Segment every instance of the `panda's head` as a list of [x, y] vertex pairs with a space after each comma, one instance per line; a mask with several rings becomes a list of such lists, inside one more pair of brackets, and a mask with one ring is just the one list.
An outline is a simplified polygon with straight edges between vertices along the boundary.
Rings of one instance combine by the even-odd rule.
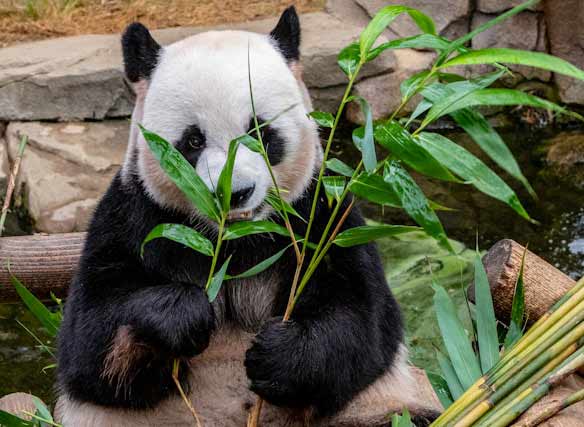
[[[262, 130], [264, 144], [278, 184], [287, 200], [293, 203], [306, 189], [320, 160], [321, 148], [316, 127], [306, 115], [312, 107], [300, 75], [299, 56], [300, 31], [298, 18], [294, 9], [290, 8], [284, 12], [275, 28], [267, 35], [241, 31], [216, 31], [201, 33], [162, 48], [142, 24], [130, 24], [122, 38], [126, 77], [133, 84], [137, 98], [132, 120], [132, 130], [122, 177], [136, 174], [153, 200], [161, 206], [181, 211], [189, 215], [197, 215], [196, 209], [163, 172], [137, 128], [138, 124], [170, 141], [193, 166], [212, 192], [225, 162], [230, 141], [254, 128], [248, 77], [251, 76], [256, 115], [261, 123], [279, 117]], [[265, 198], [273, 184], [267, 166], [260, 155], [240, 144], [236, 156], [232, 184], [232, 219], [265, 217], [269, 212]]]

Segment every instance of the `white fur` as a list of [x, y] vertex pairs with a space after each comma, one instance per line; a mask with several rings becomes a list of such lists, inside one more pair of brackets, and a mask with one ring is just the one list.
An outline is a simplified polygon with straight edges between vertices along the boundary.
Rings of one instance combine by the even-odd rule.
[[[153, 74], [144, 100], [142, 122], [144, 127], [173, 143], [179, 140], [184, 130], [195, 123], [206, 136], [206, 146], [197, 163], [196, 170], [210, 189], [214, 190], [225, 161], [230, 140], [247, 132], [252, 110], [248, 79], [250, 73], [257, 115], [267, 120], [275, 117], [291, 106], [296, 106], [271, 124], [285, 140], [285, 159], [274, 168], [277, 182], [285, 189], [284, 195], [290, 202], [299, 197], [306, 188], [316, 166], [320, 144], [316, 126], [307, 116], [310, 103], [306, 101], [304, 84], [298, 80], [282, 56], [274, 47], [268, 36], [241, 31], [203, 32], [162, 49], [159, 64]], [[192, 214], [194, 208], [164, 175], [151, 153], [143, 137], [139, 135], [136, 142], [138, 153], [138, 172], [147, 190], [157, 203]], [[262, 203], [272, 183], [267, 167], [260, 155], [241, 145], [237, 153], [233, 176], [233, 191], [255, 185], [255, 192], [240, 210], [254, 209]], [[250, 70], [248, 74], [248, 52]], [[134, 113], [134, 120], [140, 116]]]

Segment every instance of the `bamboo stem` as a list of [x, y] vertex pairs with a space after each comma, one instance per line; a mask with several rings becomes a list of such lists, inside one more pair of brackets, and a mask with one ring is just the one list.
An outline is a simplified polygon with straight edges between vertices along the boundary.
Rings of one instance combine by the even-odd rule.
[[181, 385], [178, 377], [179, 371], [179, 359], [174, 359], [173, 366], [172, 377], [181, 397], [191, 413], [195, 421], [197, 427], [203, 427], [194, 408], [192, 404], [188, 398]]
[[520, 422], [515, 424], [515, 427], [535, 427], [551, 418], [558, 413], [563, 410], [574, 404], [578, 403], [584, 400], [584, 389], [581, 389], [562, 400], [548, 407], [543, 411], [534, 417], [526, 419]]
[[6, 193], [0, 216], [0, 236], [3, 234], [7, 215], [16, 183], [16, 179], [18, 175], [25, 147], [28, 142], [28, 138], [25, 134], [21, 138], [17, 153], [9, 178], [7, 186]]

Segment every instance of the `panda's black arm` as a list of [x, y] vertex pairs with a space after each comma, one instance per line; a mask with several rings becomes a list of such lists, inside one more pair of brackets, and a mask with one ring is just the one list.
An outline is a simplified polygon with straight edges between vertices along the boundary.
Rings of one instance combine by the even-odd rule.
[[[254, 344], [247, 353], [246, 364], [248, 375], [252, 381], [252, 389], [272, 403], [283, 406], [314, 406], [321, 415], [331, 414], [343, 407], [350, 399], [380, 376], [390, 367], [400, 349], [403, 338], [401, 316], [396, 302], [391, 294], [385, 279], [381, 262], [374, 244], [368, 244], [350, 248], [332, 247], [327, 261], [308, 283], [294, 310], [291, 321], [283, 324], [277, 321], [267, 324], [257, 336]], [[355, 210], [347, 218], [345, 229], [364, 224], [360, 214]]]

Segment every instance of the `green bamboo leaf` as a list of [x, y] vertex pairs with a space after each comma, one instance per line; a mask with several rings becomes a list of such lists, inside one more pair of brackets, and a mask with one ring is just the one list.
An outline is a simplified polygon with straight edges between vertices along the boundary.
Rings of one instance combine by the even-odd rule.
[[429, 202], [420, 188], [417, 184], [404, 168], [396, 161], [392, 161], [385, 164], [384, 175], [384, 181], [392, 186], [395, 192], [400, 199], [401, 205], [411, 218], [415, 220], [417, 224], [423, 227], [427, 234], [436, 239], [441, 246], [453, 253], [453, 250], [440, 221], [433, 209], [429, 206]]
[[337, 158], [333, 158], [326, 161], [327, 169], [331, 171], [347, 177], [352, 177], [354, 170], [349, 166]]
[[44, 326], [51, 337], [55, 337], [57, 336], [61, 321], [59, 313], [53, 313], [22, 284], [16, 277], [11, 274], [10, 279], [16, 291], [24, 303], [31, 312], [40, 322]]
[[473, 50], [455, 57], [451, 59], [440, 67], [441, 69], [459, 65], [495, 64], [498, 63], [523, 65], [547, 70], [557, 74], [561, 74], [581, 80], [584, 80], [584, 71], [572, 64], [562, 59], [555, 56], [540, 52], [527, 51], [504, 48], [486, 48], [488, 49]]
[[274, 233], [285, 236], [289, 236], [288, 230], [283, 226], [270, 221], [265, 220], [263, 221], [239, 221], [232, 224], [225, 230], [223, 240], [231, 240], [255, 234], [264, 233]]
[[[500, 136], [487, 120], [478, 112], [473, 109], [469, 108], [456, 111], [450, 114], [457, 124], [462, 127], [484, 152], [499, 166], [524, 185], [531, 195], [536, 198], [535, 192], [522, 172], [518, 164], [510, 150]], [[434, 84], [427, 87], [422, 91], [422, 95], [432, 103], [438, 102], [454, 92], [450, 85]]]
[[364, 172], [359, 175], [356, 180], [351, 183], [350, 190], [354, 195], [380, 205], [401, 208], [401, 204], [400, 199], [395, 192], [392, 186], [385, 182], [381, 176], [370, 174]]
[[382, 8], [373, 18], [361, 34], [359, 43], [361, 56], [366, 57], [376, 40], [387, 27], [400, 15], [407, 12], [420, 29], [425, 33], [436, 34], [435, 25], [431, 18], [419, 11], [405, 6], [394, 5]]
[[355, 145], [362, 153], [363, 164], [367, 172], [372, 172], [377, 167], [377, 162], [373, 132], [373, 122], [371, 109], [367, 101], [363, 97], [357, 96], [351, 96], [349, 100], [358, 102], [361, 108], [364, 118], [364, 127], [361, 127], [354, 130], [352, 134], [352, 139]]
[[258, 153], [262, 153], [263, 151], [263, 147], [260, 141], [248, 134], [245, 134], [235, 139], [239, 142], [238, 143], [242, 144], [252, 151]]
[[406, 128], [409, 127], [412, 122], [431, 108], [432, 108], [433, 103], [429, 101], [426, 99], [422, 99], [418, 105], [416, 107], [410, 116], [405, 126]]
[[420, 134], [418, 140], [421, 145], [451, 170], [465, 181], [470, 183], [480, 191], [490, 196], [507, 204], [521, 216], [526, 219], [531, 221], [531, 219], [525, 210], [514, 191], [495, 173], [479, 159], [462, 147], [443, 136], [438, 134], [425, 132]]
[[489, 282], [479, 253], [477, 252], [475, 256], [474, 266], [475, 303], [478, 343], [482, 373], [484, 374], [492, 368], [500, 359], [499, 352], [499, 344], [497, 328], [497, 321], [495, 315]]
[[274, 189], [270, 189], [265, 198], [264, 201], [274, 208], [278, 212], [282, 213], [284, 211], [300, 219], [306, 223], [306, 220], [285, 200], [279, 197]]
[[226, 275], [224, 280], [231, 279], [238, 279], [251, 277], [256, 275], [264, 271], [271, 266], [281, 258], [284, 254], [292, 245], [292, 243], [275, 254], [264, 260], [242, 273], [234, 276]]
[[333, 127], [334, 123], [334, 118], [332, 114], [327, 112], [315, 111], [309, 113], [309, 115], [320, 127], [331, 128]]
[[523, 333], [522, 329], [515, 321], [510, 321], [509, 327], [505, 336], [504, 344], [504, 348], [505, 352], [508, 350], [522, 337]]
[[505, 351], [512, 347], [514, 343], [520, 339], [522, 335], [522, 326], [524, 325], [525, 309], [524, 284], [524, 268], [527, 249], [525, 249], [522, 258], [519, 274], [515, 285], [510, 322], [509, 328], [505, 337], [504, 345]]
[[434, 305], [442, 338], [449, 356], [450, 360], [463, 389], [468, 389], [481, 375], [481, 371], [478, 362], [460, 319], [458, 318], [456, 309], [450, 297], [444, 288], [434, 283], [433, 288], [435, 292], [434, 297]]
[[341, 50], [338, 56], [337, 61], [338, 65], [348, 78], [351, 79], [357, 68], [360, 61], [360, 49], [358, 43], [354, 43], [347, 46]]
[[174, 183], [197, 208], [202, 213], [216, 222], [220, 220], [220, 211], [213, 194], [198, 175], [193, 167], [181, 154], [174, 146], [159, 136], [147, 130], [140, 125], [140, 129], [154, 156], [158, 161], [165, 172]]
[[220, 290], [225, 277], [228, 266], [232, 256], [229, 256], [224, 263], [220, 269], [214, 275], [206, 290], [209, 302], [213, 302], [216, 298]]
[[219, 177], [216, 191], [217, 197], [221, 205], [223, 213], [227, 213], [231, 210], [232, 179], [234, 164], [239, 143], [238, 139], [235, 139], [230, 142], [226, 162], [221, 172]]
[[367, 62], [368, 62], [374, 59], [386, 50], [401, 49], [429, 49], [442, 50], [447, 48], [450, 43], [447, 39], [431, 34], [425, 33], [410, 37], [402, 38], [389, 41], [381, 44], [375, 48], [371, 49], [367, 57]]
[[500, 78], [506, 71], [498, 71], [496, 72], [487, 74], [470, 80], [453, 83], [448, 85], [451, 90], [447, 96], [435, 100], [434, 104], [427, 114], [420, 127], [425, 127], [438, 118], [443, 116], [450, 107], [470, 95], [475, 91], [489, 87], [492, 84]]
[[333, 243], [341, 247], [349, 247], [364, 244], [380, 238], [397, 235], [414, 231], [420, 230], [418, 227], [410, 226], [390, 225], [384, 224], [383, 225], [369, 226], [361, 226], [348, 229], [338, 234]]
[[35, 427], [35, 423], [32, 421], [27, 421], [20, 418], [12, 414], [2, 410], [0, 410], [0, 426], [5, 427]]
[[36, 411], [36, 415], [47, 421], [53, 422], [53, 418], [51, 413], [49, 409], [47, 407], [39, 398], [35, 396], [31, 396], [34, 406], [35, 404]]
[[435, 393], [438, 398], [444, 409], [447, 409], [453, 402], [449, 387], [445, 379], [441, 376], [432, 372], [426, 370], [426, 375]]
[[436, 357], [451, 396], [456, 400], [464, 393], [464, 390], [449, 359], [440, 351], [436, 350]]
[[554, 103], [518, 90], [508, 89], [481, 89], [473, 92], [459, 100], [440, 112], [441, 116], [466, 108], [476, 106], [513, 106], [517, 105], [528, 106], [550, 110], [557, 113], [571, 116], [579, 120], [584, 121], [584, 117], [576, 113], [570, 111]]
[[406, 99], [412, 96], [416, 91], [420, 89], [420, 85], [424, 80], [428, 78], [430, 71], [426, 70], [421, 72], [417, 73], [405, 80], [400, 84], [400, 90], [402, 97], [402, 99]]
[[428, 176], [447, 181], [459, 182], [446, 167], [445, 167], [414, 139], [411, 134], [396, 122], [392, 121], [388, 121], [376, 127], [374, 135], [377, 142], [382, 146], [387, 149], [398, 158], [418, 172]]
[[402, 414], [401, 415], [396, 413], [392, 416], [392, 422], [391, 427], [415, 427], [411, 420], [411, 416], [409, 412], [405, 407]]
[[328, 202], [330, 207], [332, 204], [333, 200], [339, 201], [341, 196], [343, 193], [346, 185], [346, 181], [345, 177], [341, 176], [323, 176], [323, 184]]
[[212, 242], [192, 228], [181, 224], [170, 224], [160, 224], [153, 228], [144, 240], [141, 247], [141, 254], [143, 254], [145, 246], [147, 243], [155, 239], [161, 238], [165, 238], [184, 245], [198, 252], [208, 256], [213, 256], [214, 251]]

